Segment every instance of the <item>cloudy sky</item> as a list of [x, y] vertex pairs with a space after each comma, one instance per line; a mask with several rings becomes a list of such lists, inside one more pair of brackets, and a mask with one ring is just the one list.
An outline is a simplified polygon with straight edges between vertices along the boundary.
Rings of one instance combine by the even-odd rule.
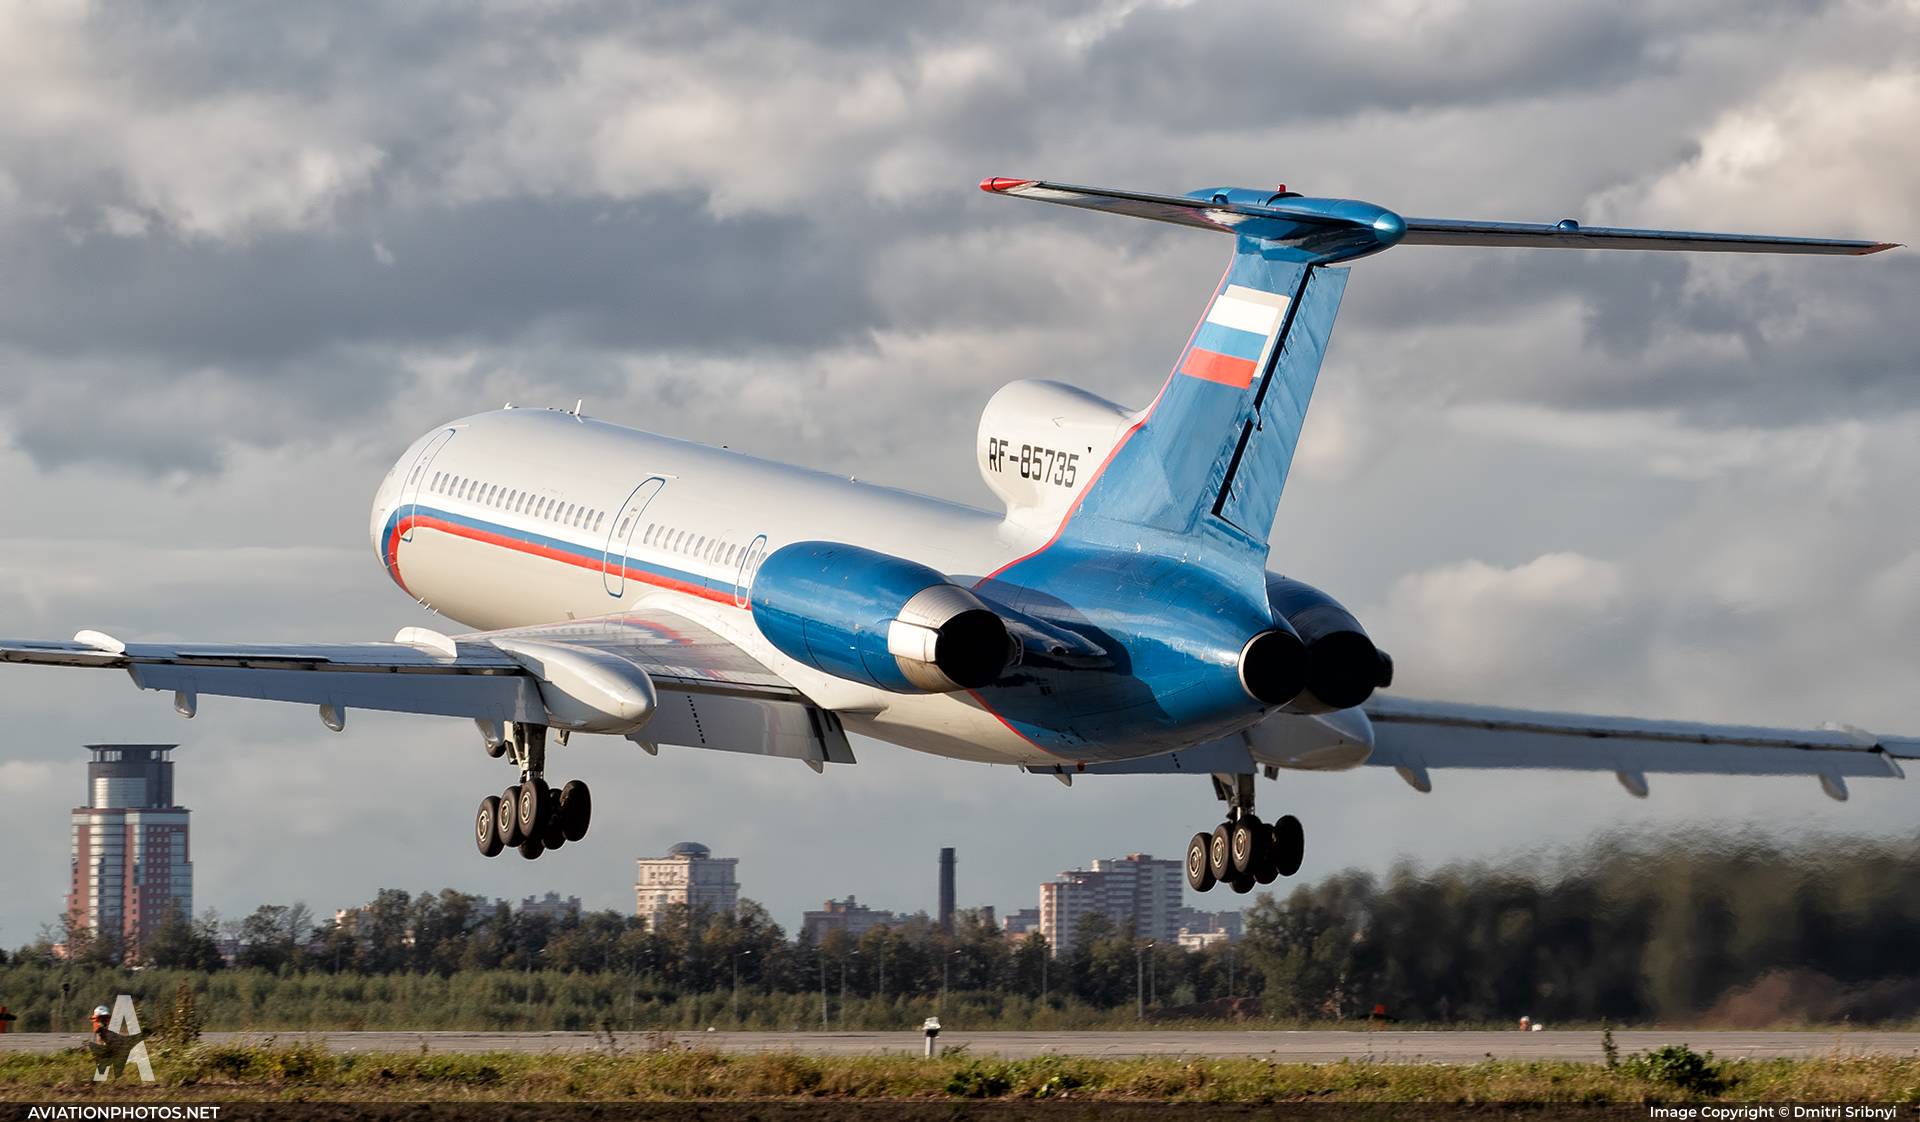
[[[384, 580], [364, 536], [371, 491], [410, 438], [440, 421], [510, 401], [553, 405], [984, 504], [970, 449], [979, 408], [1004, 380], [1044, 375], [1142, 405], [1162, 380], [1218, 272], [1223, 239], [981, 195], [982, 175], [1033, 176], [1163, 191], [1280, 183], [1429, 216], [1625, 223], [1920, 241], [1920, 3], [1491, 3], [946, 5], [919, 15], [882, 3], [437, 3], [219, 8], [32, 0], [0, 9], [0, 634], [62, 638], [85, 626], [148, 639], [371, 640], [432, 619]], [[1831, 260], [1702, 259], [1407, 247], [1357, 265], [1274, 538], [1276, 565], [1339, 594], [1398, 658], [1401, 694], [1647, 715], [1920, 732], [1920, 537], [1913, 494], [1920, 467], [1920, 252]], [[1217, 812], [1202, 780], [1116, 778], [1075, 785], [858, 742], [859, 765], [815, 776], [798, 764], [582, 738], [555, 767], [593, 782], [599, 811], [589, 841], [536, 863], [479, 858], [465, 832], [473, 802], [509, 779], [462, 722], [360, 714], [336, 737], [306, 709], [207, 699], [191, 724], [116, 675], [11, 667], [2, 671], [0, 946], [26, 942], [63, 907], [69, 807], [83, 798], [83, 741], [179, 739], [179, 795], [194, 811], [198, 904], [228, 913], [298, 897], [323, 912], [388, 888], [577, 893], [595, 906], [631, 906], [632, 858], [690, 837], [742, 858], [741, 884], [788, 925], [830, 894], [908, 910], [933, 906], [937, 847], [960, 847], [962, 902], [1031, 907], [1039, 879], [1090, 858], [1141, 849], [1170, 857]], [[1637, 803], [1605, 776], [1437, 776], [1431, 796], [1371, 772], [1262, 783], [1262, 811], [1298, 810], [1309, 828], [1308, 878], [1346, 867], [1524, 853], [1619, 828], [1709, 824], [1777, 831], [1911, 832], [1920, 786], [1861, 782], [1843, 807], [1805, 780], [1666, 780]]]

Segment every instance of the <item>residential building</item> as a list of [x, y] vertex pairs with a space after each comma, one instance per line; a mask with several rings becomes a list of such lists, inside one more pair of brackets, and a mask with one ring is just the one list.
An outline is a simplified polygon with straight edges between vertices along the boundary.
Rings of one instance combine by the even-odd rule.
[[1010, 938], [1019, 939], [1040, 929], [1040, 913], [1038, 907], [1020, 909], [1004, 918], [1002, 922], [1003, 933]]
[[138, 958], [143, 941], [171, 914], [192, 915], [192, 869], [189, 844], [189, 811], [175, 803], [172, 744], [88, 744], [88, 803], [71, 811], [71, 867], [67, 911], [70, 928], [117, 940], [130, 961]]
[[578, 915], [583, 907], [578, 896], [561, 897], [555, 891], [548, 891], [541, 899], [530, 895], [520, 902], [517, 910], [523, 917], [543, 918], [559, 923]]
[[732, 914], [738, 905], [739, 889], [736, 877], [738, 858], [714, 858], [706, 845], [691, 841], [674, 844], [665, 857], [637, 859], [636, 912], [651, 928], [668, 909], [677, 904], [686, 906], [694, 913]]
[[817, 942], [833, 931], [841, 931], [856, 940], [873, 928], [899, 925], [900, 919], [894, 912], [874, 909], [856, 902], [854, 896], [849, 895], [845, 900], [825, 900], [822, 910], [810, 910], [803, 913], [802, 930]]
[[1149, 855], [1135, 853], [1122, 858], [1095, 860], [1089, 869], [1066, 870], [1054, 881], [1040, 885], [1039, 928], [1055, 954], [1073, 945], [1082, 919], [1090, 914], [1102, 914], [1123, 930], [1131, 928], [1138, 938], [1174, 944], [1178, 936], [1177, 913], [1182, 905], [1184, 886], [1183, 862], [1175, 860], [1156, 860]]

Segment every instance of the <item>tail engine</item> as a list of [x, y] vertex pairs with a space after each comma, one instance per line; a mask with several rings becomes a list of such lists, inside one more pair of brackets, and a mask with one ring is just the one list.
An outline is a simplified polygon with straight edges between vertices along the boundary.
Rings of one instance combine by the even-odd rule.
[[1354, 616], [1331, 596], [1303, 582], [1268, 573], [1267, 586], [1275, 627], [1252, 638], [1240, 656], [1241, 681], [1250, 695], [1264, 704], [1282, 706], [1292, 712], [1317, 713], [1353, 708], [1365, 702], [1376, 689], [1391, 685], [1393, 666], [1390, 656], [1377, 648]]
[[896, 692], [947, 692], [984, 687], [995, 681], [1014, 663], [1019, 652], [1004, 621], [968, 590], [925, 565], [848, 544], [811, 541], [792, 543], [769, 554], [754, 577], [750, 602], [753, 619], [766, 640], [788, 656], [829, 674]]

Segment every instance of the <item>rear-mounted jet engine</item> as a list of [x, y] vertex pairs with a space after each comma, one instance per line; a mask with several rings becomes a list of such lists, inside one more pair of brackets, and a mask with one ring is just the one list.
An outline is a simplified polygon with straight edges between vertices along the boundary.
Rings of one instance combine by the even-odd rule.
[[[1267, 577], [1268, 597], [1275, 621], [1292, 632], [1305, 647], [1305, 688], [1285, 707], [1292, 712], [1317, 713], [1353, 708], [1365, 702], [1376, 689], [1391, 685], [1393, 668], [1391, 657], [1377, 648], [1355, 617], [1334, 598], [1304, 582], [1269, 573]], [[1254, 647], [1243, 655], [1243, 679]], [[1285, 643], [1274, 643], [1276, 650], [1286, 647]]]
[[930, 567], [882, 553], [842, 543], [810, 541], [787, 545], [768, 555], [753, 579], [750, 604], [753, 618], [764, 638], [786, 655], [826, 673], [896, 692], [947, 692], [984, 687], [996, 681], [1014, 662], [1019, 652], [1004, 621], [969, 591]]

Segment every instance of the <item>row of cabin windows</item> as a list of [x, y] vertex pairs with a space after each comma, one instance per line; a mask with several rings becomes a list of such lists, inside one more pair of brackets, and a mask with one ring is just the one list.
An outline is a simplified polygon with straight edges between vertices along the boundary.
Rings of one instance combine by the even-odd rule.
[[[743, 556], [745, 548], [719, 539], [656, 523], [649, 523], [640, 539], [639, 544], [723, 565], [732, 565]], [[624, 519], [616, 531], [617, 536], [624, 536], [626, 525]]]
[[[446, 473], [436, 473], [429, 487], [432, 492], [596, 532], [604, 525], [605, 513], [485, 482]], [[743, 556], [744, 547], [690, 531], [649, 522], [640, 544], [723, 565], [732, 565]], [[616, 529], [616, 537], [625, 538], [629, 519], [622, 519]]]
[[448, 473], [436, 473], [430, 486], [431, 491], [494, 508], [590, 531], [598, 531], [604, 524], [606, 512], [506, 487]]

